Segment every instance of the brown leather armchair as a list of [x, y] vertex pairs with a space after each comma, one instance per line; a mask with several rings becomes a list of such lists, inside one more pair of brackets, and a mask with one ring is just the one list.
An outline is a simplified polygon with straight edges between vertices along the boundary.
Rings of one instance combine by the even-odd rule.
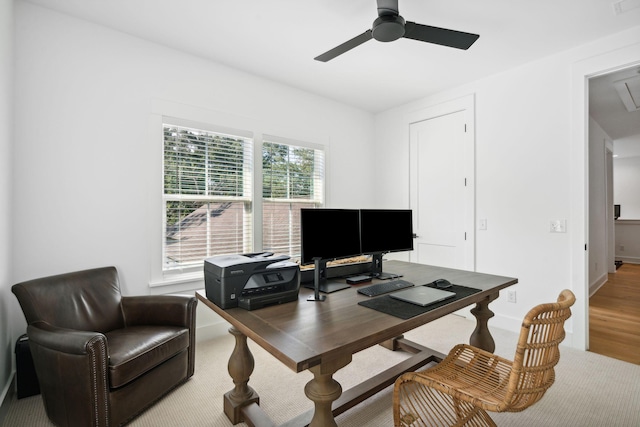
[[32, 280], [14, 285], [12, 289], [20, 304], [28, 324], [27, 333], [46, 412], [51, 421], [60, 426], [114, 426], [124, 424], [194, 374], [196, 297], [170, 295], [148, 296], [121, 296], [116, 267], [105, 267]]

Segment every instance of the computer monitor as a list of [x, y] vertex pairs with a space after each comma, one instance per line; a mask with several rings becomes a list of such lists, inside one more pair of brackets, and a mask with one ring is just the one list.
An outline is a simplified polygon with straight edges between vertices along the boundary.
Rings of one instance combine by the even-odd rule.
[[360, 240], [360, 212], [355, 209], [333, 209], [319, 208], [317, 209], [301, 209], [301, 264], [314, 263], [315, 272], [314, 287], [318, 281], [319, 291], [327, 293], [350, 287], [345, 282], [331, 282], [327, 281], [326, 267], [327, 261], [361, 255]]
[[400, 276], [387, 272], [383, 272], [382, 259], [384, 254], [391, 252], [409, 251], [413, 250], [413, 230], [412, 211], [407, 209], [360, 209], [361, 249], [363, 254], [372, 255], [372, 276], [381, 279], [395, 278]]

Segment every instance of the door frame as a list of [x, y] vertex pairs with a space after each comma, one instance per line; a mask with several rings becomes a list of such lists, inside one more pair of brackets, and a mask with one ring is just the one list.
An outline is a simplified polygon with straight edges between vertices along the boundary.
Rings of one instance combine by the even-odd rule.
[[640, 42], [583, 60], [573, 64], [571, 79], [571, 151], [572, 167], [570, 173], [571, 201], [571, 237], [570, 241], [571, 279], [571, 288], [576, 296], [576, 302], [572, 309], [572, 331], [567, 336], [568, 345], [583, 350], [589, 350], [589, 274], [588, 270], [589, 216], [588, 204], [589, 178], [588, 152], [589, 144], [589, 79], [594, 77], [640, 64]]
[[[476, 271], [475, 216], [475, 182], [476, 178], [475, 173], [475, 93], [413, 111], [405, 115], [403, 120], [405, 124], [407, 142], [410, 148], [410, 125], [423, 121], [458, 112], [465, 111], [465, 121], [467, 125], [464, 144], [467, 148], [463, 166], [466, 177], [466, 211], [464, 217], [464, 225], [466, 230], [465, 253], [465, 270]], [[411, 180], [409, 178], [409, 203], [411, 206], [413, 190]], [[413, 175], [410, 170], [410, 177]]]
[[606, 269], [607, 273], [615, 273], [616, 269], [615, 262], [615, 234], [614, 203], [614, 187], [613, 174], [614, 170], [613, 165], [613, 145], [612, 141], [607, 140], [605, 144], [605, 163], [604, 167], [605, 171], [606, 213], [606, 243], [607, 247], [606, 256], [607, 262]]

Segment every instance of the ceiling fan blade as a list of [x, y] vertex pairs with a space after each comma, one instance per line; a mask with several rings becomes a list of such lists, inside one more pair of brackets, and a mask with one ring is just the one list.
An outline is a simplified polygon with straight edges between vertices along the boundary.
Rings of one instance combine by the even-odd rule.
[[356, 47], [371, 39], [372, 37], [372, 30], [368, 30], [363, 33], [344, 43], [314, 58], [316, 61], [326, 62]]
[[436, 27], [419, 24], [412, 22], [406, 22], [405, 27], [405, 33], [403, 37], [420, 41], [432, 43], [466, 50], [479, 38], [479, 34], [474, 34]]

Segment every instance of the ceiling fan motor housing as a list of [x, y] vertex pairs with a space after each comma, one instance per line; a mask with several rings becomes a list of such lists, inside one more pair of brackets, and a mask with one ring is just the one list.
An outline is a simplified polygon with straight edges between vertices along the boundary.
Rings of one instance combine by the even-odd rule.
[[382, 15], [375, 20], [372, 27], [372, 35], [374, 39], [383, 42], [387, 42], [394, 41], [402, 37], [405, 33], [405, 21], [400, 15]]

